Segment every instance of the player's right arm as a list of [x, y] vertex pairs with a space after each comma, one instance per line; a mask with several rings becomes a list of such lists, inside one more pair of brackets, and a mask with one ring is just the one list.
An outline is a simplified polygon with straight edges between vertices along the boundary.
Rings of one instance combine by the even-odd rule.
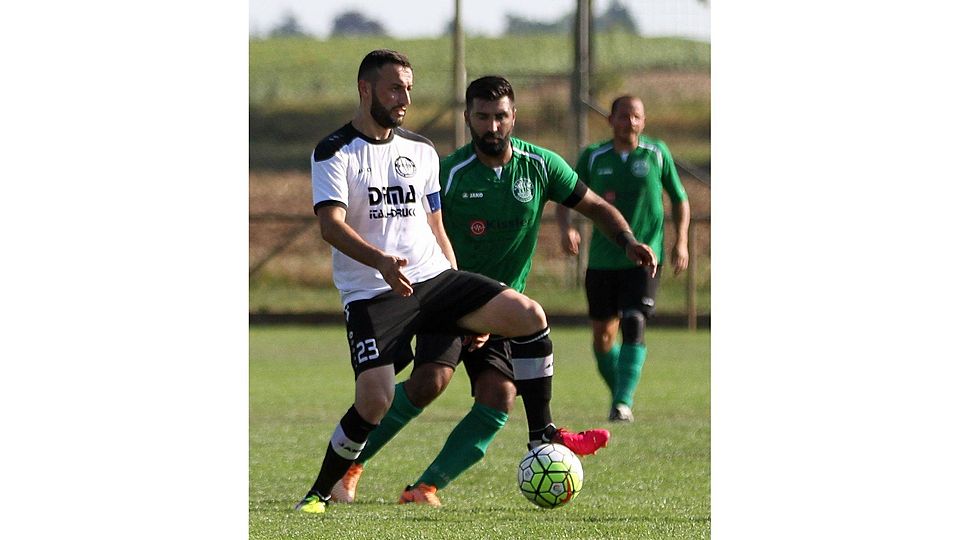
[[346, 209], [338, 205], [327, 205], [318, 207], [317, 212], [323, 239], [344, 254], [355, 260], [378, 270], [392, 290], [402, 296], [410, 296], [413, 291], [412, 284], [400, 269], [409, 262], [404, 258], [388, 254], [365, 241], [355, 230], [346, 223]]
[[368, 242], [352, 227], [346, 221], [347, 207], [350, 199], [347, 178], [349, 158], [340, 151], [344, 141], [331, 137], [321, 142], [315, 150], [311, 162], [311, 166], [314, 212], [318, 217], [322, 237], [336, 249], [354, 260], [378, 270], [385, 281], [394, 291], [403, 296], [412, 295], [412, 286], [409, 280], [399, 269], [409, 262], [404, 258], [388, 254]]

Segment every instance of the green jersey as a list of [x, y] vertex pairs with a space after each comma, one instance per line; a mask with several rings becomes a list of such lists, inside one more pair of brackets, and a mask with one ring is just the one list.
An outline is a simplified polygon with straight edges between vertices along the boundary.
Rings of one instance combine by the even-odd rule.
[[[687, 199], [670, 152], [662, 141], [641, 134], [636, 149], [622, 155], [615, 150], [612, 139], [586, 147], [580, 157], [575, 168], [580, 178], [596, 193], [618, 209], [629, 223], [637, 241], [651, 246], [659, 261], [663, 261], [664, 213], [662, 192], [666, 190], [671, 200], [676, 203]], [[635, 266], [627, 257], [624, 251], [594, 227], [590, 243], [588, 267], [598, 269], [616, 269], [631, 268]]]
[[454, 248], [459, 268], [497, 279], [522, 292], [531, 267], [544, 207], [547, 200], [562, 202], [573, 194], [578, 178], [573, 169], [556, 153], [516, 138], [511, 138], [513, 156], [498, 172], [480, 162], [471, 143], [458, 149], [452, 154], [441, 160], [440, 179], [444, 228]]

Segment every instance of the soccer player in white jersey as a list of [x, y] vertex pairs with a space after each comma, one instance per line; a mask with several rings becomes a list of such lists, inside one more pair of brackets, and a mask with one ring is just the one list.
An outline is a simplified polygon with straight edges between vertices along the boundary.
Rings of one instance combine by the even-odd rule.
[[313, 202], [323, 238], [333, 247], [333, 279], [341, 294], [356, 385], [355, 400], [333, 432], [316, 481], [295, 509], [310, 513], [324, 513], [332, 488], [361, 452], [369, 434], [385, 415], [393, 399], [395, 380], [394, 364], [408, 362], [413, 355], [410, 344], [416, 332], [498, 334], [523, 340], [549, 330], [541, 305], [498, 281], [476, 274], [456, 270], [456, 259], [444, 230], [440, 208], [437, 154], [429, 140], [400, 128], [410, 102], [413, 74], [409, 60], [397, 51], [375, 50], [361, 61], [358, 76], [359, 106], [352, 120], [318, 144], [312, 157]]

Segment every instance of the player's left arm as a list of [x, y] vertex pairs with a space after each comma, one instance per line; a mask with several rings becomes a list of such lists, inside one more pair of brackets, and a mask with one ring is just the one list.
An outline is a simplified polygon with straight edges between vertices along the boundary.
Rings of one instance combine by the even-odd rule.
[[443, 167], [438, 156], [429, 162], [431, 166], [428, 171], [428, 177], [424, 187], [425, 188], [424, 205], [428, 223], [442, 252], [451, 264], [453, 269], [458, 269], [455, 253], [451, 243], [445, 231], [441, 212], [442, 202], [441, 189], [439, 180]]
[[435, 211], [427, 214], [427, 221], [436, 238], [437, 242], [446, 258], [450, 261], [453, 269], [457, 269], [458, 267], [455, 254], [451, 242], [446, 234], [443, 223], [441, 210], [439, 208]]
[[661, 172], [661, 181], [671, 201], [671, 211], [675, 232], [675, 243], [671, 252], [671, 263], [674, 269], [674, 274], [677, 275], [688, 267], [689, 261], [688, 234], [691, 213], [689, 201], [681, 182], [672, 156], [666, 145], [661, 142], [659, 146], [663, 155], [664, 165]]
[[674, 268], [674, 274], [676, 275], [687, 268], [689, 263], [688, 234], [690, 219], [690, 207], [688, 199], [680, 201], [672, 201], [672, 216], [676, 234], [676, 241], [671, 252], [671, 263]]

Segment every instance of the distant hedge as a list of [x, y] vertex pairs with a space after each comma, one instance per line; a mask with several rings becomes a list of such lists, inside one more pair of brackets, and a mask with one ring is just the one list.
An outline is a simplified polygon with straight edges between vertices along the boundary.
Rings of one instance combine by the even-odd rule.
[[[353, 102], [356, 98], [356, 73], [360, 60], [369, 51], [378, 48], [392, 48], [408, 54], [414, 66], [416, 95], [418, 99], [440, 101], [448, 99], [452, 82], [452, 46], [450, 37], [406, 40], [370, 37], [342, 37], [323, 40], [304, 38], [255, 39], [249, 42], [249, 89], [251, 105], [287, 103], [336, 103]], [[566, 74], [573, 69], [573, 46], [569, 37], [561, 35], [539, 35], [496, 38], [467, 37], [465, 50], [468, 80], [485, 74], [499, 74], [512, 78]], [[710, 43], [674, 38], [646, 38], [620, 33], [606, 33], [595, 36], [595, 74], [599, 76], [626, 71], [634, 72], [651, 69], [710, 70]]]

